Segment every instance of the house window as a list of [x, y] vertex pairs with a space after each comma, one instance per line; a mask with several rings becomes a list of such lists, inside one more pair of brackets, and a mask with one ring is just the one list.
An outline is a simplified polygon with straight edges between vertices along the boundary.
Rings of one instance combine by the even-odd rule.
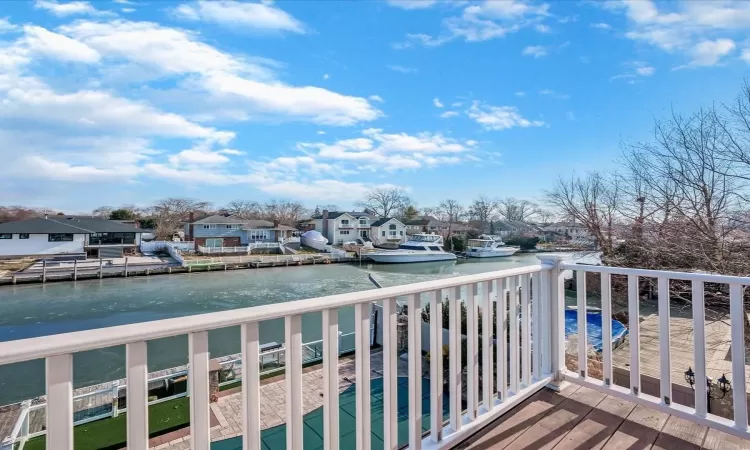
[[343, 230], [339, 232], [341, 233], [339, 234], [344, 235], [348, 235], [350, 234], [349, 230]]
[[254, 241], [264, 241], [271, 240], [271, 230], [263, 230], [258, 229], [254, 230], [249, 230], [249, 240]]
[[52, 233], [48, 235], [48, 241], [51, 242], [69, 242], [74, 240], [74, 235], [69, 233]]
[[11, 239], [13, 238], [13, 234], [9, 233], [0, 233], [0, 239]]
[[389, 225], [389, 230], [394, 230], [398, 227], [394, 224], [390, 224], [392, 225]]
[[228, 229], [240, 229], [242, 225], [240, 224], [227, 224], [226, 227]]
[[400, 231], [400, 235], [403, 236], [404, 234], [404, 232], [402, 231]]
[[380, 232], [382, 233], [382, 237], [385, 237], [386, 233], [385, 231]]
[[341, 221], [341, 225], [344, 226], [348, 226], [349, 224], [349, 220], [347, 219], [342, 219]]
[[216, 229], [216, 224], [205, 224], [204, 226], [203, 224], [203, 229]]
[[367, 219], [360, 219], [359, 222], [360, 225], [368, 225], [368, 223]]
[[23, 233], [19, 234], [19, 239], [29, 239], [29, 234], [27, 233]]

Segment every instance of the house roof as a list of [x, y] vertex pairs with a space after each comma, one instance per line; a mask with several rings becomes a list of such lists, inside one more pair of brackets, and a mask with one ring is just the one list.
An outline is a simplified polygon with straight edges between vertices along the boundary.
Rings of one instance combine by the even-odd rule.
[[272, 222], [264, 220], [246, 220], [241, 222], [244, 224], [243, 229], [264, 229], [287, 230], [296, 230], [296, 228], [281, 224], [275, 226]]
[[0, 224], [0, 233], [19, 233], [38, 234], [61, 233], [85, 234], [96, 233], [113, 233], [117, 232], [128, 233], [143, 233], [142, 229], [129, 226], [116, 221], [99, 218], [75, 216], [50, 216], [46, 218], [36, 218], [20, 221], [8, 222]]
[[228, 217], [220, 215], [211, 215], [191, 223], [196, 224], [240, 224], [247, 222], [234, 217]]
[[394, 218], [382, 218], [376, 221], [371, 224], [371, 227], [378, 227], [383, 225], [388, 222], [392, 220], [399, 222], [401, 222]]
[[[357, 212], [335, 211], [328, 211], [328, 219], [334, 219], [339, 217], [345, 214], [348, 214], [354, 217], [372, 217], [372, 215], [368, 213], [364, 212]], [[312, 219], [322, 219], [322, 215], [317, 215], [312, 217]]]

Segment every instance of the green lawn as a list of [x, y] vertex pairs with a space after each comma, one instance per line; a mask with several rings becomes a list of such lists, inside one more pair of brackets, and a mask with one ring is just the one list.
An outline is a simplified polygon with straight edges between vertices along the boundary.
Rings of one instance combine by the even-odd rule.
[[[126, 446], [126, 414], [121, 414], [114, 418], [105, 419], [74, 427], [74, 447], [78, 450], [120, 449]], [[151, 437], [159, 435], [187, 426], [189, 422], [189, 401], [188, 397], [185, 397], [149, 406], [149, 429]], [[46, 450], [46, 436], [41, 436], [28, 440], [24, 448], [26, 450]]]

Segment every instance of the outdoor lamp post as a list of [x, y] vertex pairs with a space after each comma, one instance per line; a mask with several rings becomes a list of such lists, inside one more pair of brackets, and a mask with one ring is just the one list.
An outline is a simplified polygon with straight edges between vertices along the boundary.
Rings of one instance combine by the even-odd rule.
[[[716, 397], [712, 395], [712, 393], [714, 386], [710, 377], [706, 377], [707, 389], [707, 412], [711, 414], [711, 399], [723, 399], [731, 388], [731, 381], [726, 378], [725, 374], [723, 374], [717, 381], [717, 386], [722, 393], [721, 397]], [[695, 381], [695, 374], [690, 366], [687, 371], [684, 372], [685, 379], [692, 389], [694, 389]]]

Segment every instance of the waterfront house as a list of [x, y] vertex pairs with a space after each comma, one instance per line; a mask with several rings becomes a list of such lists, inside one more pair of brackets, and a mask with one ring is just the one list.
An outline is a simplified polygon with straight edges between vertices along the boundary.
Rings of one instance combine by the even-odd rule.
[[316, 231], [320, 232], [323, 236], [327, 238], [329, 243], [333, 245], [337, 245], [360, 238], [364, 240], [370, 240], [371, 232], [371, 224], [378, 219], [371, 214], [364, 212], [350, 212], [330, 211], [324, 210], [321, 215], [313, 217], [308, 224], [313, 226]]
[[381, 218], [370, 224], [370, 237], [374, 244], [379, 245], [386, 244], [393, 245], [403, 243], [406, 238], [406, 225], [397, 219], [393, 218]]
[[245, 246], [250, 243], [261, 242], [278, 242], [292, 236], [297, 229], [281, 224], [277, 221], [253, 220], [242, 219], [235, 216], [212, 215], [196, 221], [189, 221], [185, 226], [186, 237], [195, 242], [196, 249], [200, 247], [234, 247]]
[[555, 241], [575, 244], [588, 245], [592, 244], [594, 242], [594, 238], [583, 225], [570, 222], [559, 222], [542, 226], [541, 229], [544, 235], [546, 241]]
[[93, 217], [73, 216], [63, 216], [59, 215], [35, 218], [19, 221], [0, 223], [0, 257], [69, 255], [111, 258], [118, 257], [135, 252], [140, 244], [143, 230], [116, 221]]
[[451, 234], [462, 234], [468, 232], [470, 228], [465, 224], [457, 222], [450, 223], [450, 222], [439, 220], [432, 216], [427, 215], [403, 222], [405, 223], [407, 234], [424, 233], [432, 233], [439, 234], [446, 237], [450, 229]]

